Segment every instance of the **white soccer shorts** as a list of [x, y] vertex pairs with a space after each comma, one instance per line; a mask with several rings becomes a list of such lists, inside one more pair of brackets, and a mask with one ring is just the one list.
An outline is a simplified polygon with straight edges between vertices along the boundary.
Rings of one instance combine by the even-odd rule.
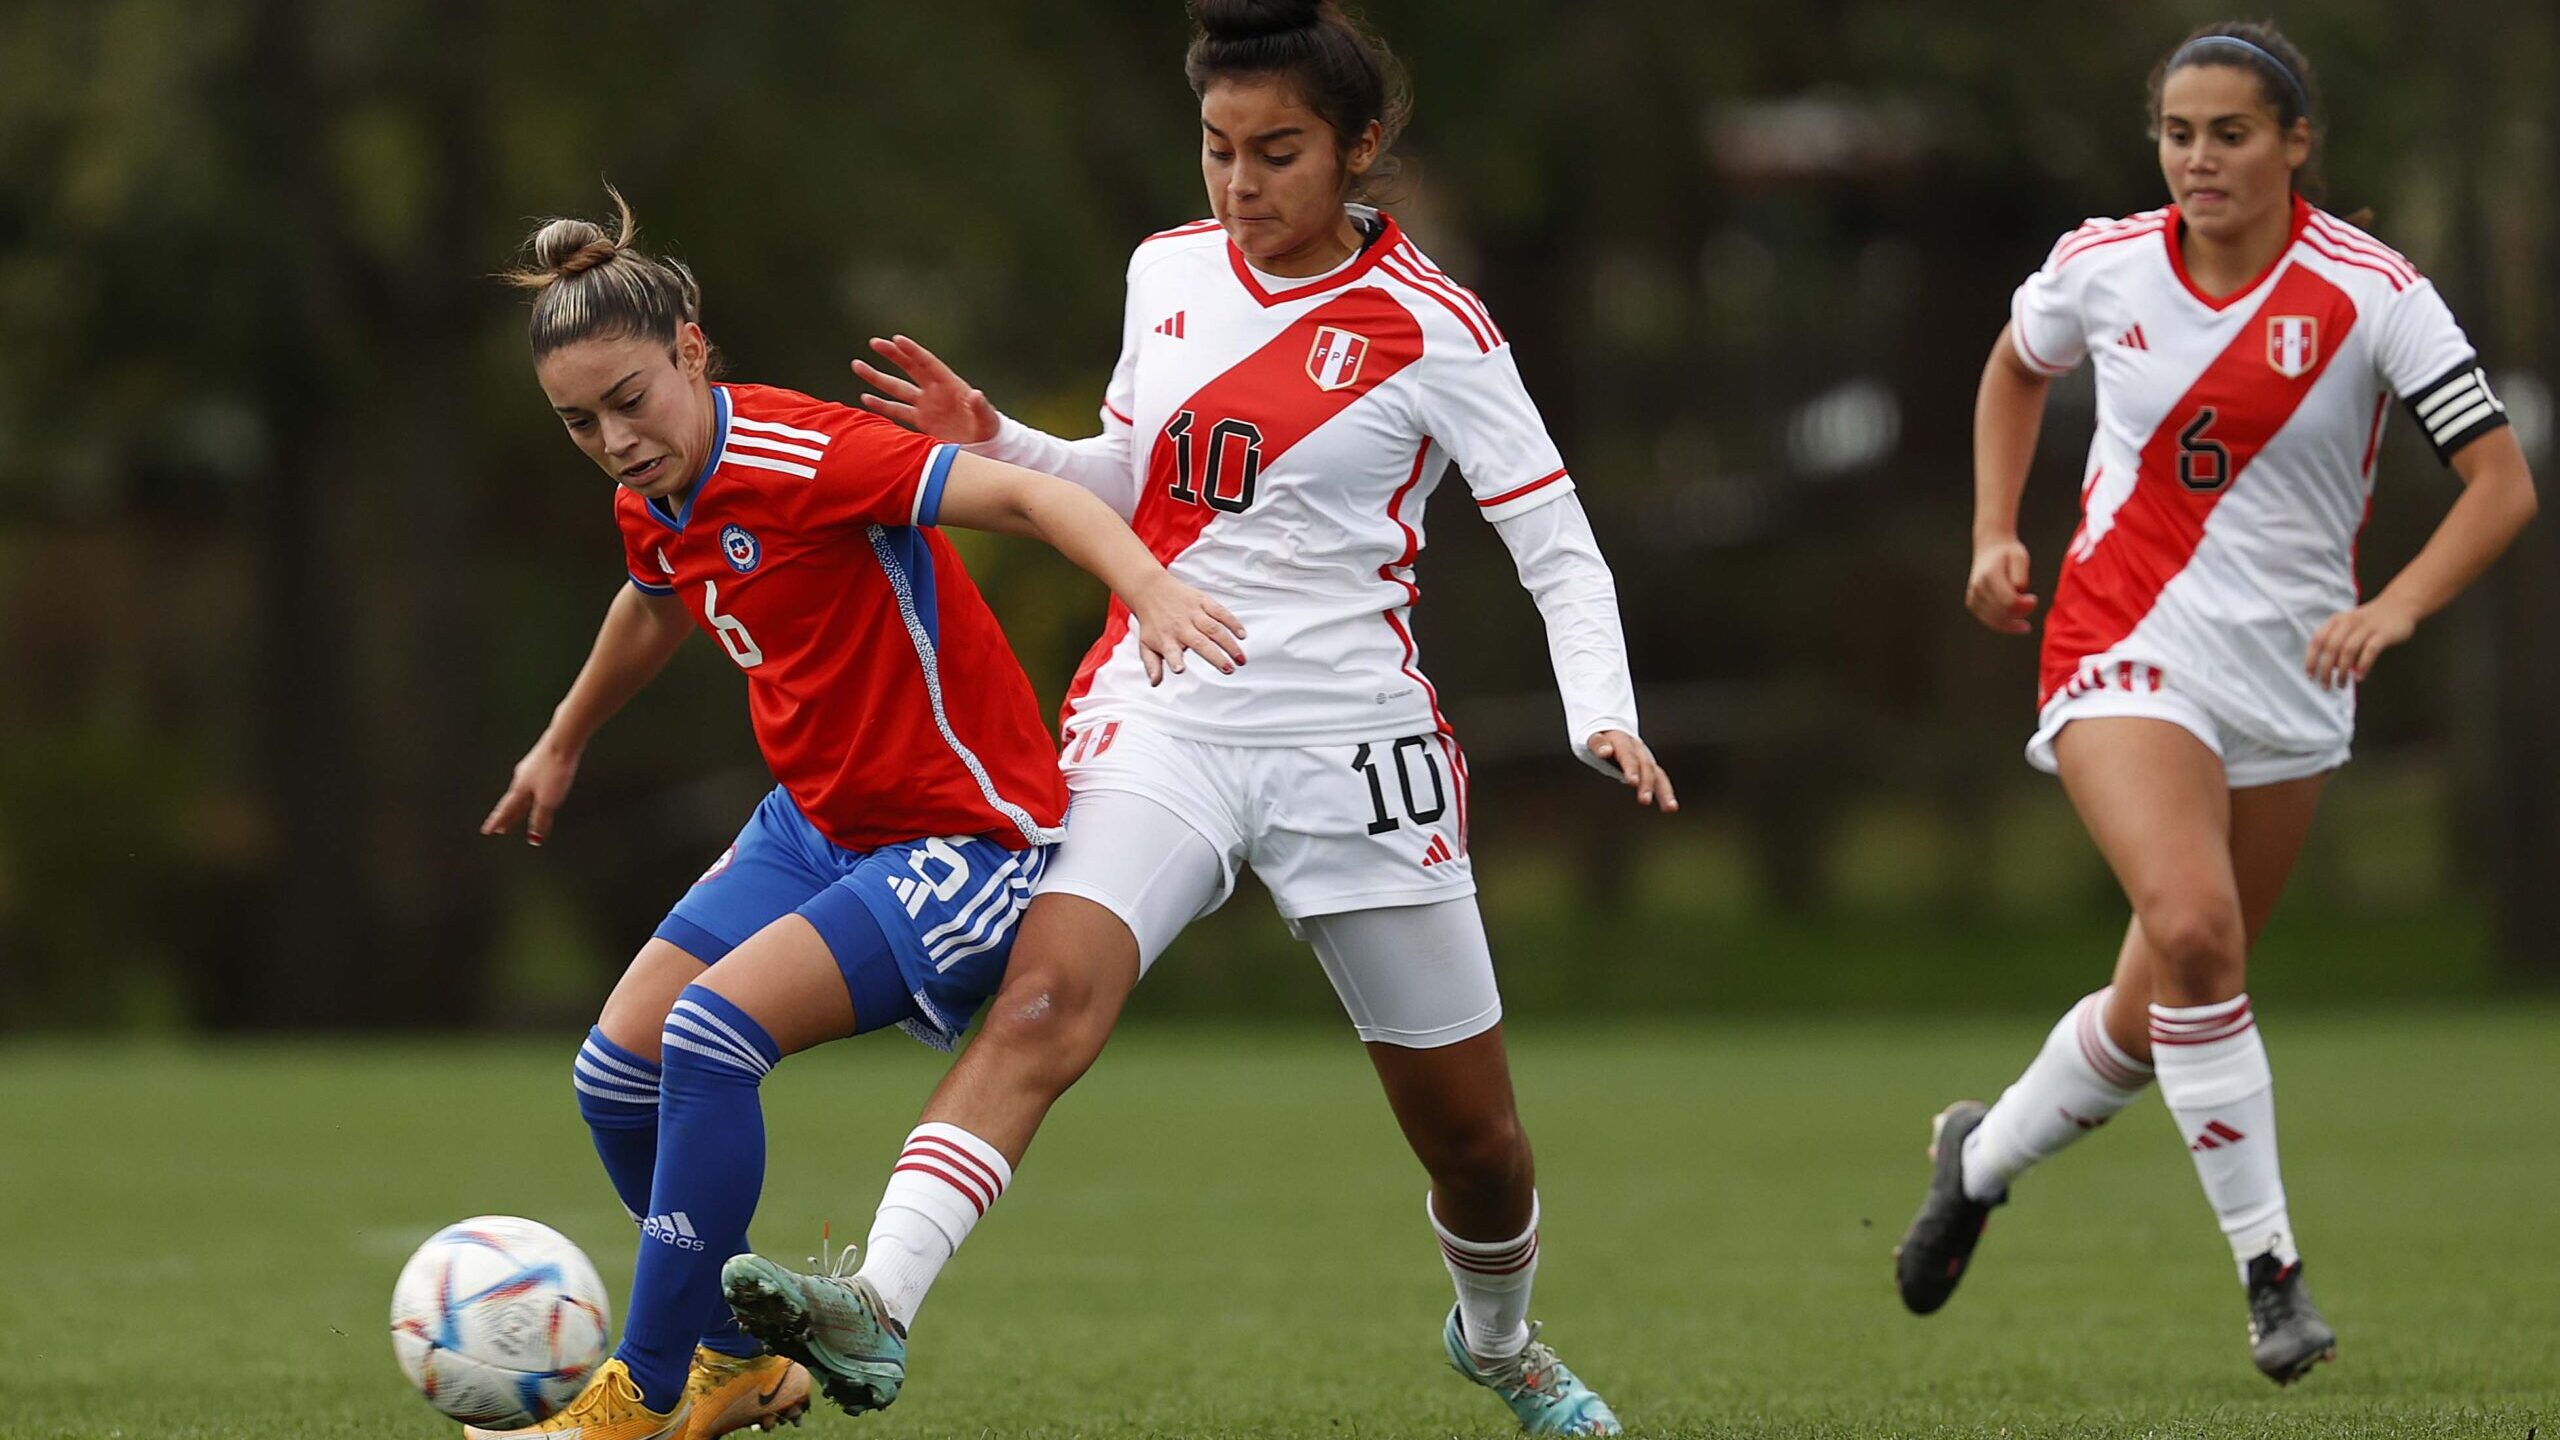
[[2127, 682], [2096, 688], [2065, 687], [2043, 708], [2037, 730], [2026, 745], [2026, 759], [2045, 773], [2059, 773], [2054, 742], [2064, 727], [2078, 718], [2129, 717], [2163, 720], [2186, 729], [2222, 759], [2230, 789], [2244, 789], [2293, 781], [2336, 769], [2347, 763], [2351, 747], [2345, 744], [2313, 750], [2279, 747], [2235, 727], [2149, 666], [2131, 665]]
[[1451, 1044], [1488, 1030], [1500, 1019], [1500, 1001], [1462, 841], [1456, 750], [1435, 737], [1304, 748], [1231, 746], [1179, 739], [1134, 721], [1081, 726], [1061, 760], [1072, 794], [1065, 840], [1035, 892], [1073, 894], [1100, 904], [1127, 923], [1138, 940], [1142, 974], [1187, 923], [1225, 902], [1240, 867], [1250, 864], [1294, 932], [1310, 942], [1361, 1038], [1419, 1049]]

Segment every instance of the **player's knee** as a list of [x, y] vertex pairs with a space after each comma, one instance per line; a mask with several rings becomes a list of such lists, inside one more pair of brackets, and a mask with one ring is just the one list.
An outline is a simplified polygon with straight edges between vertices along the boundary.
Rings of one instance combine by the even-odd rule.
[[992, 1004], [978, 1044], [1011, 1057], [1015, 1063], [1055, 1090], [1063, 1091], [1091, 1065], [1107, 1038], [1113, 1014], [1091, 979], [1072, 967], [1041, 965], [1020, 966], [1018, 961]]
[[656, 1064], [661, 1057], [661, 1033], [665, 1011], [663, 1004], [648, 1004], [618, 989], [600, 1009], [594, 1029], [614, 1045], [630, 1054]]
[[1516, 1114], [1507, 1109], [1448, 1126], [1422, 1146], [1422, 1162], [1437, 1184], [1461, 1192], [1491, 1194], [1505, 1192], [1528, 1178], [1531, 1164], [1526, 1134]]
[[2164, 972], [2155, 988], [2175, 995], [2168, 1003], [2194, 1003], [2187, 998], [2199, 995], [2206, 1000], [2223, 998], [2241, 976], [2245, 963], [2245, 927], [2236, 899], [2226, 896], [2204, 897], [2167, 897], [2145, 908], [2140, 918], [2145, 937], [2163, 962]]

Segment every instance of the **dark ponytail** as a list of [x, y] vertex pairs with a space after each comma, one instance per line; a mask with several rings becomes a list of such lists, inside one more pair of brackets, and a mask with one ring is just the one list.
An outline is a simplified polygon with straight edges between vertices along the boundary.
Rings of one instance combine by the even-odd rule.
[[1203, 95], [1213, 81], [1270, 77], [1284, 81], [1331, 129], [1346, 156], [1371, 122], [1380, 125], [1379, 159], [1358, 188], [1365, 190], [1393, 177], [1384, 157], [1410, 117], [1411, 93], [1405, 70], [1381, 37], [1332, 0], [1193, 0], [1198, 30], [1185, 56], [1185, 74], [1196, 95]]
[[2193, 31], [2152, 70], [2147, 87], [2147, 120], [2151, 136], [2157, 139], [2166, 80], [2173, 72], [2201, 65], [2225, 66], [2249, 72], [2258, 80], [2263, 100], [2275, 111], [2280, 131], [2289, 133], [2298, 120], [2309, 119], [2313, 146], [2304, 164], [2295, 171], [2294, 188], [2316, 204], [2324, 198], [2325, 186], [2319, 169], [2328, 127], [2316, 76], [2307, 58], [2272, 22], [2240, 21], [2205, 25]]

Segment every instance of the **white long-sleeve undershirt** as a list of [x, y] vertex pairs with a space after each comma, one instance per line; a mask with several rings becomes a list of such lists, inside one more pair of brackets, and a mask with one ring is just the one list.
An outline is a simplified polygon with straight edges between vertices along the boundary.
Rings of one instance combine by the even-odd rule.
[[1545, 625], [1553, 668], [1565, 711], [1569, 746], [1578, 759], [1615, 778], [1621, 773], [1616, 763], [1591, 754], [1588, 742], [1602, 731], [1617, 730], [1639, 736], [1636, 703], [1613, 577], [1577, 495], [1569, 493], [1554, 501], [1495, 522], [1493, 526], [1512, 555], [1520, 582], [1533, 596]]
[[983, 457], [1058, 476], [1100, 497], [1126, 520], [1134, 519], [1138, 501], [1138, 481], [1131, 463], [1131, 429], [1105, 414], [1103, 433], [1080, 440], [1065, 440], [1000, 414], [998, 431], [992, 439], [962, 447]]

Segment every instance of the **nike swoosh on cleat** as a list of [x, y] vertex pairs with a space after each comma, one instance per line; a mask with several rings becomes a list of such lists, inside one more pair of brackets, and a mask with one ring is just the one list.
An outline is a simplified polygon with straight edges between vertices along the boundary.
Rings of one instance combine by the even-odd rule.
[[756, 1403], [760, 1406], [770, 1405], [788, 1383], [791, 1377], [787, 1366], [772, 1388], [757, 1397]]

